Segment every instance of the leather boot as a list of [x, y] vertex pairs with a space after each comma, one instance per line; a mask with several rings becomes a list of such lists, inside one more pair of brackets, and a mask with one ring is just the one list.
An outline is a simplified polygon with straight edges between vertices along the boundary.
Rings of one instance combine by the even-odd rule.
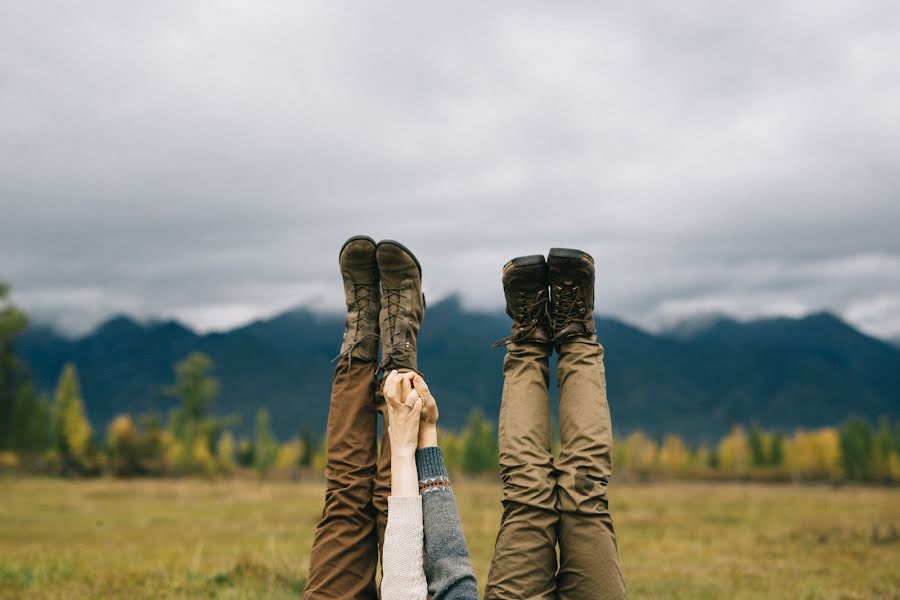
[[385, 374], [393, 369], [417, 371], [417, 336], [425, 310], [425, 299], [421, 289], [421, 267], [414, 255], [400, 243], [390, 240], [383, 240], [377, 244], [376, 258], [381, 285], [380, 329], [381, 333], [381, 366]]
[[593, 316], [595, 271], [593, 258], [588, 254], [577, 249], [552, 248], [547, 259], [551, 300], [550, 316], [554, 343], [560, 343], [571, 337], [582, 336], [590, 336], [595, 334], [595, 324]]
[[379, 276], [376, 261], [376, 244], [371, 238], [364, 236], [353, 236], [344, 243], [339, 254], [339, 262], [344, 285], [347, 313], [342, 343], [338, 359], [347, 356], [350, 360], [376, 361], [377, 355], [379, 332], [379, 311], [380, 307]]
[[505, 264], [503, 268], [502, 280], [506, 302], [506, 312], [513, 320], [511, 335], [495, 343], [492, 347], [497, 347], [511, 343], [531, 342], [549, 344], [551, 340], [548, 307], [549, 296], [548, 291], [548, 272], [547, 263], [541, 254], [514, 258]]

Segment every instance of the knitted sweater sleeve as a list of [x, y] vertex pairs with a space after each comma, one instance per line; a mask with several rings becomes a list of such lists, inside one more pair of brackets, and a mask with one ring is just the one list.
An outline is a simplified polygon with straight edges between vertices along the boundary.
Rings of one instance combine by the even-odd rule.
[[404, 497], [389, 496], [388, 501], [388, 519], [385, 532], [382, 565], [381, 600], [426, 600], [428, 591], [423, 566], [423, 529], [422, 496]]
[[425, 570], [429, 592], [433, 600], [478, 600], [477, 583], [470, 561], [468, 550], [441, 450], [436, 446], [417, 450], [416, 458], [423, 513], [425, 551], [426, 555]]

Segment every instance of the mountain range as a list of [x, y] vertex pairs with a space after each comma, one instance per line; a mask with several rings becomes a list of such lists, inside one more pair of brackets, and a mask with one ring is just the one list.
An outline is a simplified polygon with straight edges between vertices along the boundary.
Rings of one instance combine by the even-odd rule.
[[[598, 335], [605, 348], [609, 401], [616, 431], [626, 432], [639, 428], [657, 436], [671, 431], [693, 441], [718, 437], [734, 423], [753, 423], [786, 430], [835, 424], [851, 415], [900, 417], [900, 348], [859, 332], [829, 312], [798, 318], [774, 318], [745, 322], [720, 318], [654, 335], [613, 318], [597, 317]], [[63, 365], [70, 360], [78, 367], [87, 411], [95, 427], [102, 428], [117, 413], [165, 412], [178, 402], [164, 391], [173, 382], [173, 364], [194, 350], [209, 354], [222, 387], [214, 412], [240, 416], [239, 432], [250, 432], [257, 408], [268, 407], [275, 432], [283, 439], [306, 428], [323, 433], [328, 410], [330, 385], [343, 325], [342, 316], [327, 316], [300, 308], [225, 332], [200, 334], [175, 321], [139, 322], [123, 315], [112, 318], [87, 335], [71, 339], [46, 326], [34, 326], [17, 340], [17, 353], [28, 363], [38, 388], [51, 393]], [[490, 344], [508, 333], [509, 321], [504, 314], [464, 310], [457, 298], [451, 297], [429, 307], [419, 338], [419, 363], [440, 403], [442, 425], [460, 427], [476, 407], [495, 420], [501, 396], [503, 350], [490, 350]]]

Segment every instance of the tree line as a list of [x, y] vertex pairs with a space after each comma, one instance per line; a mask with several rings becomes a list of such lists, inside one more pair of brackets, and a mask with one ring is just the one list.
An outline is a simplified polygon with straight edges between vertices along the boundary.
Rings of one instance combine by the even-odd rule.
[[[264, 408], [257, 412], [252, 436], [235, 437], [236, 416], [217, 416], [212, 412], [219, 388], [211, 358], [201, 353], [192, 353], [174, 366], [173, 383], [166, 391], [180, 403], [164, 417], [158, 414], [118, 414], [102, 433], [95, 430], [87, 417], [76, 367], [69, 363], [63, 368], [51, 400], [35, 392], [25, 365], [14, 354], [14, 339], [27, 328], [27, 316], [8, 301], [9, 287], [0, 283], [0, 468], [75, 476], [110, 475], [124, 477], [200, 474], [212, 477], [250, 471], [260, 475], [313, 473], [325, 470], [325, 442], [308, 429], [281, 443], [271, 430], [269, 414]], [[657, 438], [636, 430], [614, 444], [612, 459], [615, 474], [632, 477], [720, 478], [770, 480], [900, 482], [900, 425], [883, 416], [874, 427], [868, 420], [853, 416], [837, 427], [786, 432], [738, 425], [716, 443], [691, 445], [675, 434]], [[441, 431], [439, 438], [449, 470], [471, 474], [494, 473], [499, 469], [496, 427], [476, 409], [462, 431]]]

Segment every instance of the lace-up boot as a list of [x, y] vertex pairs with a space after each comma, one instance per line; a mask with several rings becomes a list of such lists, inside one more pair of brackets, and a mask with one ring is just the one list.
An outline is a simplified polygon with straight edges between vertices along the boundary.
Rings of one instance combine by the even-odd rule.
[[347, 312], [343, 337], [339, 358], [357, 359], [365, 361], [375, 361], [377, 356], [379, 333], [379, 323], [378, 319], [380, 306], [379, 283], [379, 275], [376, 262], [376, 244], [371, 238], [364, 236], [353, 236], [344, 243], [339, 254], [339, 261], [344, 287]]
[[547, 344], [551, 342], [548, 309], [548, 272], [547, 263], [541, 254], [514, 258], [505, 264], [503, 268], [502, 280], [506, 302], [506, 312], [513, 320], [511, 335], [495, 343], [492, 348], [512, 343], [531, 342]]
[[425, 310], [425, 299], [421, 289], [421, 267], [414, 255], [400, 243], [390, 240], [385, 240], [378, 243], [376, 251], [376, 258], [381, 284], [380, 328], [381, 332], [381, 366], [385, 374], [393, 369], [417, 371], [417, 336]]
[[593, 258], [587, 253], [574, 249], [552, 248], [547, 259], [551, 297], [550, 317], [554, 343], [560, 343], [571, 337], [595, 335], [595, 325], [593, 316], [595, 271]]

